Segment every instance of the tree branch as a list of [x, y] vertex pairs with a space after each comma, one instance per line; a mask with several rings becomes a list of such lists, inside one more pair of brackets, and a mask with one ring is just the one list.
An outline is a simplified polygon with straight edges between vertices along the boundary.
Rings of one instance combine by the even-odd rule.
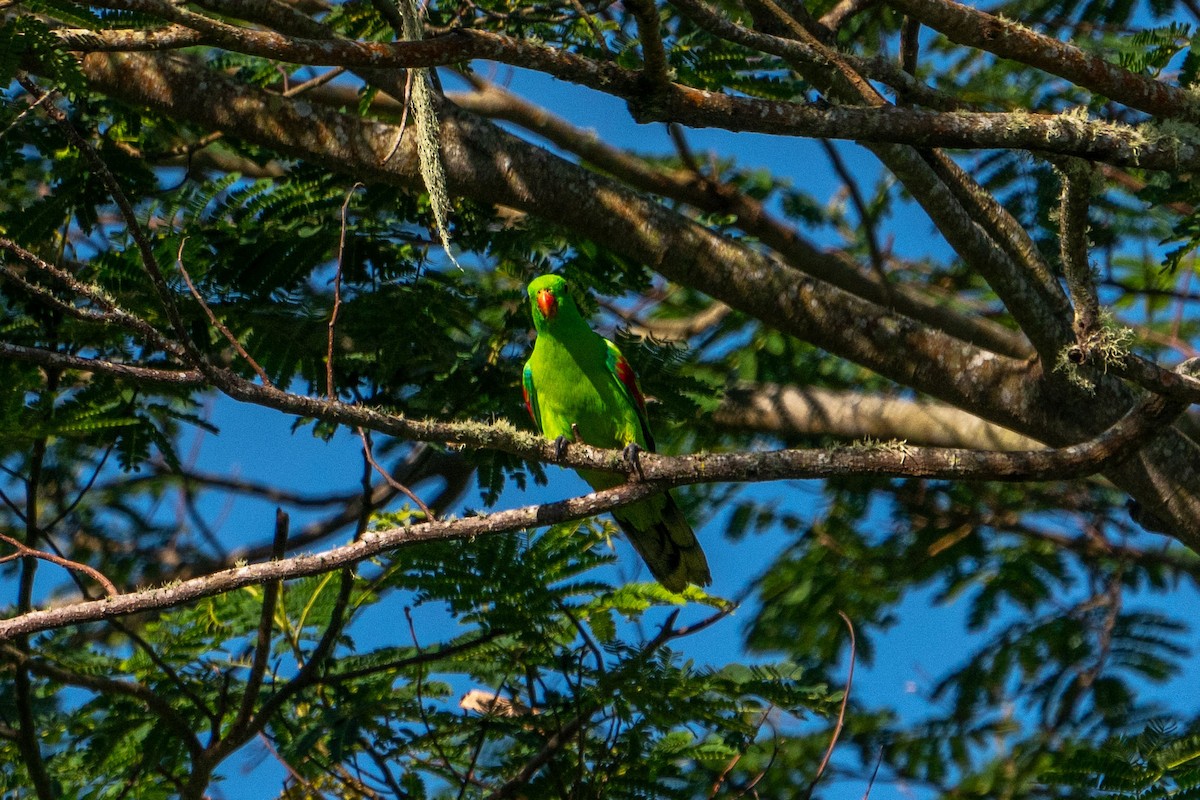
[[1200, 147], [1180, 141], [1177, 135], [1075, 117], [1068, 114], [937, 112], [883, 105], [872, 107], [824, 107], [707, 92], [674, 83], [660, 86], [649, 103], [639, 73], [540, 45], [479, 30], [464, 30], [418, 42], [377, 43], [287, 36], [269, 31], [254, 31], [227, 24], [158, 0], [108, 0], [103, 7], [149, 12], [200, 29], [223, 47], [239, 52], [303, 64], [368, 69], [436, 66], [484, 58], [544, 72], [628, 100], [633, 117], [640, 122], [676, 122], [690, 126], [823, 138], [902, 143], [929, 147], [1018, 148], [1074, 155], [1117, 165], [1165, 170], [1200, 169]]
[[776, 218], [757, 200], [728, 185], [687, 172], [653, 169], [638, 157], [620, 151], [562, 119], [512, 93], [475, 75], [467, 75], [476, 91], [450, 95], [455, 104], [479, 114], [516, 123], [636, 187], [689, 204], [700, 211], [737, 215], [736, 225], [776, 251], [790, 266], [874, 303], [879, 304], [940, 329], [960, 339], [1014, 358], [1025, 358], [1032, 354], [1027, 340], [1017, 332], [971, 313], [960, 313], [946, 303], [946, 298], [903, 285], [887, 285], [858, 269], [853, 260], [842, 251], [825, 251], [801, 236], [797, 230]]
[[782, 386], [769, 384], [739, 384], [727, 389], [723, 401], [713, 414], [713, 422], [721, 426], [782, 436], [813, 435], [832, 435], [853, 439], [904, 440], [907, 444], [996, 450], [1033, 450], [1042, 446], [1037, 441], [945, 404], [927, 400], [916, 400], [807, 386]]
[[1017, 23], [950, 0], [889, 0], [891, 5], [943, 34], [956, 43], [988, 51], [996, 55], [1030, 65], [1068, 80], [1097, 94], [1155, 116], [1183, 118], [1193, 122], [1200, 121], [1200, 106], [1191, 92], [1122, 68], [1085, 53], [1075, 46], [1035, 32]]
[[656, 91], [658, 87], [667, 85], [670, 81], [670, 75], [660, 27], [661, 23], [654, 0], [627, 0], [624, 4], [635, 20], [641, 45], [643, 64], [642, 77], [651, 91]]
[[1060, 249], [1063, 268], [1074, 309], [1074, 328], [1077, 340], [1082, 342], [1095, 333], [1100, 319], [1100, 311], [1095, 282], [1088, 258], [1088, 212], [1092, 191], [1093, 170], [1087, 163], [1077, 159], [1069, 159], [1060, 165], [1062, 187], [1059, 213]]
[[[623, 506], [673, 486], [733, 480], [753, 481], [869, 474], [967, 480], [1062, 480], [1093, 474], [1111, 462], [1128, 456], [1148, 433], [1166, 424], [1183, 410], [1183, 405], [1153, 395], [1104, 434], [1083, 444], [1059, 449], [1008, 453], [888, 446], [667, 457], [643, 453], [641, 468], [646, 480], [568, 500], [457, 520], [438, 521], [364, 534], [355, 542], [317, 554], [304, 555], [231, 569], [172, 585], [58, 608], [31, 612], [0, 622], [0, 641], [38, 631], [172, 607], [242, 587], [322, 573], [349, 566], [398, 547], [426, 541], [467, 538], [559, 523], [587, 517]], [[614, 470], [628, 469], [621, 452], [571, 444], [561, 461], [576, 466]], [[554, 442], [543, 442], [549, 456], [555, 448]]]
[[26, 546], [17, 540], [4, 534], [0, 533], [0, 540], [15, 548], [15, 553], [0, 558], [0, 563], [19, 558], [31, 557], [51, 563], [69, 570], [84, 573], [100, 584], [106, 593], [111, 596], [115, 596], [118, 592], [114, 584], [105, 576], [97, 570], [89, 565]]

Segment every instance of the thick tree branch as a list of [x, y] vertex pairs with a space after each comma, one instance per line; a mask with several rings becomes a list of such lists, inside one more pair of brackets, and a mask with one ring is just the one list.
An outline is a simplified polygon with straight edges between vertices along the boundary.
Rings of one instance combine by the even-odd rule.
[[945, 35], [956, 43], [981, 49], [1040, 69], [1068, 80], [1095, 93], [1155, 116], [1184, 118], [1194, 122], [1200, 120], [1200, 103], [1191, 92], [1127, 70], [1085, 53], [1075, 46], [1035, 32], [1017, 23], [950, 0], [889, 0], [891, 5]]
[[1088, 258], [1088, 213], [1092, 192], [1093, 170], [1087, 163], [1076, 159], [1069, 159], [1060, 165], [1062, 187], [1059, 213], [1060, 249], [1063, 268], [1074, 309], [1074, 328], [1077, 339], [1082, 343], [1095, 332], [1100, 320], [1100, 311], [1095, 282]]
[[161, 28], [141, 30], [137, 29], [115, 29], [94, 31], [87, 29], [61, 28], [53, 30], [65, 49], [88, 52], [119, 52], [175, 49], [200, 45], [206, 43], [202, 33], [181, 25], [169, 25]]
[[[108, 9], [143, 12], [194, 30], [216, 45], [237, 52], [301, 64], [335, 66], [364, 69], [431, 67], [484, 59], [523, 66], [603, 91], [617, 91], [623, 96], [635, 96], [641, 84], [640, 74], [606, 62], [599, 62], [530, 41], [476, 29], [456, 29], [453, 33], [421, 40], [386, 43], [287, 36], [270, 30], [253, 30], [230, 24], [163, 0], [104, 0], [94, 4]], [[310, 20], [308, 24], [324, 27]]]
[[986, 421], [946, 404], [811, 387], [781, 386], [770, 384], [745, 384], [727, 389], [722, 403], [713, 414], [713, 421], [720, 426], [781, 436], [830, 435], [853, 439], [904, 440], [907, 444], [994, 450], [1032, 450], [1042, 446], [1034, 440]]
[[[905, 476], [965, 480], [1063, 480], [1093, 474], [1113, 461], [1127, 457], [1149, 433], [1168, 424], [1185, 406], [1152, 395], [1101, 436], [1082, 444], [1059, 449], [1008, 453], [908, 447], [902, 444], [820, 450], [787, 450], [764, 453], [721, 454], [672, 457], [643, 454], [641, 468], [646, 480], [568, 500], [463, 519], [438, 521], [364, 534], [355, 542], [317, 554], [304, 555], [231, 569], [169, 586], [25, 614], [0, 622], [0, 641], [45, 630], [175, 606], [242, 587], [323, 573], [347, 567], [395, 548], [427, 541], [468, 538], [560, 523], [587, 517], [623, 506], [673, 486], [733, 480], [752, 481], [856, 475]], [[560, 461], [578, 466], [619, 471], [627, 468], [622, 452], [572, 444]]]
[[147, 367], [78, 356], [4, 342], [0, 342], [0, 357], [36, 364], [45, 367], [52, 367], [106, 375], [145, 384], [203, 388], [208, 385], [199, 370], [176, 370]]
[[712, 93], [672, 83], [661, 86], [650, 96], [640, 74], [605, 62], [590, 61], [575, 54], [479, 30], [465, 30], [418, 42], [377, 43], [287, 36], [269, 31], [255, 31], [230, 25], [159, 0], [107, 0], [105, 7], [148, 12], [202, 31], [221, 46], [239, 52], [303, 64], [369, 69], [444, 65], [477, 59], [488, 59], [533, 69], [626, 99], [635, 118], [640, 122], [671, 121], [690, 126], [812, 137], [900, 143], [933, 147], [1030, 149], [1084, 157], [1117, 165], [1169, 170], [1200, 167], [1200, 144], [1181, 140], [1176, 133], [1164, 133], [1059, 114], [936, 112], [882, 105], [869, 108], [844, 106], [833, 108]]
[[820, 249], [772, 215], [760, 202], [729, 186], [708, 180], [689, 172], [652, 169], [643, 160], [612, 147], [549, 112], [504, 89], [475, 77], [470, 78], [477, 91], [450, 96], [456, 104], [473, 112], [514, 122], [636, 187], [683, 202], [703, 211], [736, 214], [738, 227], [757, 238], [780, 254], [791, 266], [867, 300], [888, 307], [959, 338], [1004, 355], [1023, 358], [1032, 354], [1027, 340], [1018, 333], [972, 313], [960, 313], [946, 304], [946, 298], [915, 291], [908, 285], [888, 285], [861, 270], [845, 253]]
[[1053, 364], [1061, 349], [1072, 341], [1069, 323], [1069, 307], [1063, 291], [1052, 279], [1034, 245], [1006, 211], [972, 179], [940, 152], [924, 153], [904, 145], [884, 144], [869, 147], [904, 184], [945, 238], [971, 268], [983, 277], [999, 296], [1022, 330], [1034, 344], [1043, 362]]
[[[1046, 363], [1053, 363], [1062, 346], [1071, 340], [1066, 325], [1065, 299], [1026, 233], [994, 198], [940, 152], [930, 152], [906, 144], [874, 143], [867, 145], [912, 194], [945, 237], [971, 269], [983, 276], [999, 296]], [[807, 63], [791, 62], [795, 70], [821, 90], [825, 98], [843, 108], [890, 108], [879, 95], [831, 51], [824, 50], [835, 69], [824, 70]], [[813, 37], [790, 20], [771, 0], [753, 0], [752, 13], [761, 5], [766, 12], [755, 13], [755, 24], [768, 31], [812, 43]]]

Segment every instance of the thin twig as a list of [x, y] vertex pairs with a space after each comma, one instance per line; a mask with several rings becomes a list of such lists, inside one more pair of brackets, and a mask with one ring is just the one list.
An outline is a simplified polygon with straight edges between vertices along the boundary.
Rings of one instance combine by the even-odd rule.
[[846, 624], [850, 637], [850, 647], [848, 675], [837, 719], [831, 740], [806, 793], [806, 797], [811, 797], [812, 793], [828, 764], [843, 728], [845, 714], [852, 687], [856, 656], [856, 640], [854, 627], [848, 616], [839, 609], [838, 614]]
[[862, 799], [863, 800], [869, 800], [869, 796], [875, 782], [883, 757], [883, 749], [882, 745], [879, 749], [875, 765]]
[[17, 114], [11, 123], [2, 131], [0, 131], [0, 139], [2, 139], [17, 125], [22, 121], [22, 119], [32, 112], [40, 105], [48, 100], [50, 96], [49, 94], [44, 94], [28, 104], [25, 108]]
[[[683, 164], [701, 180], [707, 180], [697, 160], [685, 135], [683, 127], [675, 123], [669, 123], [667, 127], [669, 135]], [[719, 180], [719, 175], [714, 171], [711, 180], [715, 181]]]
[[736, 800], [751, 793], [756, 799], [760, 796], [753, 790], [765, 777], [777, 759], [779, 754], [780, 747], [778, 733], [774, 726], [772, 726], [772, 753], [766, 764], [759, 771], [733, 799]]
[[886, 273], [883, 253], [877, 239], [875, 215], [871, 214], [858, 185], [833, 143], [827, 139], [821, 139], [820, 142], [834, 168], [846, 187], [851, 201], [859, 217], [861, 227], [867, 246], [872, 268], [886, 292], [892, 289]]
[[409, 69], [407, 71], [402, 102], [402, 110], [397, 133], [394, 141], [387, 155], [380, 162], [381, 166], [387, 164], [398, 151], [403, 139], [407, 126], [415, 70]]
[[568, 0], [569, 4], [580, 14], [596, 38], [597, 45], [607, 54], [612, 54], [607, 42], [601, 29], [591, 13], [585, 8], [579, 0]]
[[[282, 581], [276, 580], [265, 584], [259, 623], [250, 671], [236, 718], [230, 728], [231, 736], [238, 736], [252, 720], [254, 706], [262, 686], [271, 650], [271, 636], [274, 617], [282, 588]], [[274, 561], [282, 558], [286, 548], [289, 526], [289, 516], [277, 507], [272, 547]]]
[[[441, 760], [443, 765], [460, 785], [466, 780], [464, 776], [460, 775], [444, 751], [430, 724], [424, 704], [423, 689], [424, 669], [418, 668], [415, 673], [414, 682], [415, 694], [418, 711], [427, 734], [432, 748]], [[423, 651], [416, 633], [415, 626], [410, 607], [406, 605], [403, 609], [413, 644], [419, 656], [423, 655]]]
[[274, 386], [264, 369], [252, 358], [228, 327], [221, 322], [199, 292], [190, 277], [183, 263], [182, 256], [188, 237], [183, 237], [178, 247], [176, 265], [192, 296], [202, 307], [211, 323], [226, 339], [237, 352], [253, 369], [265, 386]]
[[115, 585], [105, 576], [97, 570], [89, 565], [71, 560], [60, 556], [30, 547], [11, 537], [0, 533], [0, 541], [10, 545], [15, 548], [16, 552], [0, 558], [0, 564], [9, 561], [19, 558], [30, 557], [52, 563], [70, 570], [84, 573], [101, 585], [108, 596], [114, 597], [120, 594]]
[[372, 451], [372, 443], [370, 432], [359, 426], [356, 430], [363, 442], [364, 455], [372, 468], [382, 476], [389, 486], [403, 493], [416, 504], [425, 515], [427, 520], [435, 520], [436, 517], [430, 508], [412, 491], [398, 481], [374, 459]]
[[326, 394], [329, 402], [336, 402], [337, 398], [334, 387], [334, 350], [335, 328], [339, 314], [342, 300], [341, 291], [343, 272], [343, 262], [347, 225], [347, 211], [354, 192], [364, 184], [356, 182], [347, 193], [340, 212], [340, 229], [337, 264], [334, 282], [334, 301], [328, 328], [326, 370]]
[[318, 795], [313, 786], [279, 753], [270, 740], [263, 732], [259, 731], [257, 735], [267, 750], [284, 768], [289, 775], [298, 785], [302, 786], [314, 796]]
[[[746, 750], [741, 750], [731, 758], [710, 788], [709, 798], [715, 798], [720, 789], [732, 771], [745, 755]], [[759, 720], [754, 726], [752, 735], [748, 737], [747, 749], [752, 745], [759, 732], [775, 708], [774, 703], [770, 703], [762, 712]]]
[[178, 343], [167, 338], [157, 329], [141, 318], [120, 307], [102, 288], [81, 282], [68, 271], [46, 261], [7, 237], [0, 236], [0, 249], [12, 254], [24, 263], [60, 283], [76, 294], [96, 305], [103, 313], [98, 313], [60, 300], [48, 290], [25, 279], [7, 266], [0, 265], [0, 273], [42, 298], [64, 312], [81, 319], [99, 322], [106, 325], [118, 325], [145, 338], [147, 342], [184, 361], [188, 359], [188, 350]]

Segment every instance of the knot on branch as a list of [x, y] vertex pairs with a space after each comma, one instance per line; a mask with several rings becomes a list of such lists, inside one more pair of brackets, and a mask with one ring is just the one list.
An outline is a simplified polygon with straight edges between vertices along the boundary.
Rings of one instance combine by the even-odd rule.
[[647, 124], [657, 122], [667, 122], [671, 121], [670, 105], [668, 93], [662, 90], [662, 86], [650, 80], [642, 79], [638, 81], [638, 91], [630, 96], [627, 101], [627, 107], [632, 118], [639, 124]]
[[1090, 393], [1095, 391], [1095, 382], [1084, 372], [1083, 367], [1097, 368], [1106, 373], [1110, 365], [1122, 364], [1130, 353], [1134, 335], [1130, 328], [1119, 326], [1108, 311], [1101, 311], [1097, 324], [1087, 331], [1077, 330], [1077, 341], [1060, 351], [1054, 370], [1063, 372], [1071, 383]]

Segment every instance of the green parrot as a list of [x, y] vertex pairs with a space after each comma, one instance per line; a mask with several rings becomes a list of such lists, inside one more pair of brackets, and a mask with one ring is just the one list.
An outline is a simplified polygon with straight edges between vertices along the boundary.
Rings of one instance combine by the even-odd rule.
[[[577, 438], [595, 447], [624, 449], [631, 459], [641, 450], [654, 451], [655, 446], [646, 415], [645, 400], [632, 369], [615, 344], [594, 332], [580, 313], [562, 276], [544, 275], [530, 282], [528, 289], [537, 340], [523, 371], [524, 400], [535, 424], [547, 438], [557, 440], [563, 446]], [[612, 512], [615, 518], [656, 579], [669, 590], [680, 593], [690, 582], [704, 587], [712, 581], [707, 561], [693, 530], [670, 494], [664, 492]], [[590, 470], [577, 471], [594, 490], [610, 488], [626, 482], [623, 475]]]

